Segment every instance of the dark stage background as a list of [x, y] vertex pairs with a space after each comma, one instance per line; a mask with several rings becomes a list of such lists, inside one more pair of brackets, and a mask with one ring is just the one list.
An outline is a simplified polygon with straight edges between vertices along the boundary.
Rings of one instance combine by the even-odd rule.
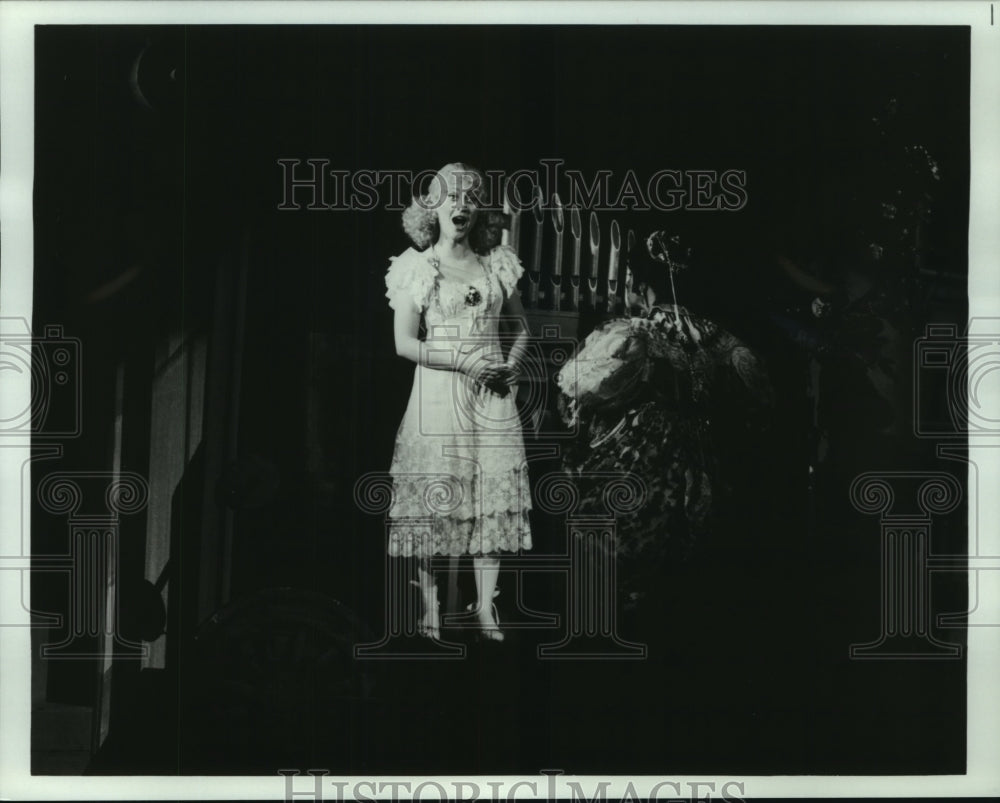
[[[848, 645], [876, 639], [879, 625], [878, 522], [851, 509], [846, 487], [861, 470], [961, 469], [941, 464], [912, 432], [908, 403], [895, 406], [902, 435], [882, 436], [850, 374], [831, 371], [830, 458], [811, 488], [809, 469], [817, 445], [808, 393], [810, 354], [774, 318], [784, 314], [808, 323], [808, 296], [777, 265], [781, 254], [840, 289], [895, 180], [893, 160], [905, 145], [923, 145], [939, 166], [931, 217], [921, 228], [919, 281], [901, 286], [903, 354], [929, 321], [964, 325], [969, 155], [969, 34], [963, 28], [627, 27], [58, 27], [36, 29], [35, 324], [59, 323], [83, 344], [84, 429], [53, 468], [91, 471], [111, 465], [116, 371], [124, 365], [122, 466], [157, 481], [157, 466], [182, 460], [158, 497], [167, 501], [122, 524], [120, 595], [124, 619], [162, 645], [155, 661], [115, 660], [108, 734], [92, 746], [89, 773], [270, 773], [281, 767], [324, 767], [335, 773], [533, 773], [548, 767], [575, 773], [881, 774], [962, 772], [965, 764], [965, 661], [850, 661]], [[497, 649], [472, 648], [466, 661], [295, 666], [294, 620], [343, 621], [349, 633], [380, 632], [383, 601], [383, 524], [355, 507], [352, 488], [361, 474], [387, 470], [413, 369], [395, 356], [383, 280], [389, 257], [408, 247], [396, 212], [282, 211], [282, 159], [321, 158], [346, 171], [436, 168], [456, 159], [494, 170], [540, 169], [539, 159], [558, 158], [589, 177], [600, 169], [646, 177], [661, 169], [746, 169], [748, 204], [740, 212], [603, 213], [643, 236], [655, 227], [683, 233], [699, 257], [678, 291], [689, 306], [744, 338], [765, 359], [778, 399], [767, 434], [752, 444], [719, 528], [694, 559], [665, 575], [655, 602], [622, 616], [626, 634], [650, 644], [649, 660], [634, 663], [538, 661], [534, 645], [553, 634], [513, 634]], [[67, 661], [43, 666], [45, 703], [94, 704], [93, 666]], [[206, 361], [184, 363], [204, 377], [203, 393], [172, 398], [165, 368], [173, 352], [201, 342]], [[151, 531], [168, 533], [167, 601], [161, 612], [149, 555]], [[963, 610], [966, 590], [959, 574], [934, 580], [936, 610]], [[65, 551], [65, 527], [37, 512], [34, 552]], [[964, 553], [964, 512], [934, 524], [940, 551]], [[33, 585], [36, 610], [64, 609], [66, 593], [55, 579]], [[539, 575], [526, 591], [541, 608], [560, 609], [561, 587]], [[537, 549], [559, 549], [559, 527], [537, 520]], [[36, 723], [36, 772], [53, 771], [40, 745], [46, 726]], [[908, 400], [912, 368], [904, 364], [895, 382]], [[185, 425], [159, 430], [163, 409]]]

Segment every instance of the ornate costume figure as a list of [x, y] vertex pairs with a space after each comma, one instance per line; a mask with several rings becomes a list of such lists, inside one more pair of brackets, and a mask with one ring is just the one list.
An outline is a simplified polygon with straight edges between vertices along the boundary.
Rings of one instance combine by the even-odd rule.
[[564, 466], [577, 483], [585, 509], [601, 510], [597, 484], [588, 483], [587, 475], [623, 472], [639, 476], [647, 489], [646, 502], [635, 515], [617, 522], [616, 547], [623, 589], [635, 595], [647, 589], [667, 564], [685, 557], [693, 542], [710, 528], [714, 499], [724, 482], [717, 457], [717, 424], [746, 419], [751, 411], [769, 404], [770, 388], [762, 366], [748, 346], [713, 322], [671, 302], [657, 304], [672, 289], [672, 272], [683, 264], [676, 254], [671, 261], [664, 241], [657, 232], [649, 241], [651, 253], [663, 256], [660, 276], [649, 266], [638, 275], [640, 291], [631, 301], [638, 314], [608, 321], [593, 332], [556, 378], [562, 392], [561, 408], [567, 423], [579, 426], [580, 438], [564, 453]]
[[[500, 554], [531, 547], [528, 512], [531, 504], [520, 419], [512, 391], [525, 334], [521, 334], [504, 358], [499, 331], [502, 310], [515, 317], [523, 315], [516, 284], [524, 271], [512, 249], [496, 243], [487, 213], [478, 210], [476, 193], [482, 176], [467, 165], [455, 164], [441, 169], [426, 196], [416, 199], [404, 216], [404, 226], [417, 246], [394, 258], [386, 276], [387, 297], [395, 313], [396, 352], [417, 363], [409, 402], [398, 432], [390, 471], [394, 489], [389, 546], [393, 556], [473, 555], [479, 601], [475, 606], [485, 637], [502, 641], [492, 604]], [[424, 559], [418, 570], [425, 611], [420, 632], [435, 639], [439, 634], [437, 590]], [[418, 338], [421, 319], [425, 330], [424, 340]]]

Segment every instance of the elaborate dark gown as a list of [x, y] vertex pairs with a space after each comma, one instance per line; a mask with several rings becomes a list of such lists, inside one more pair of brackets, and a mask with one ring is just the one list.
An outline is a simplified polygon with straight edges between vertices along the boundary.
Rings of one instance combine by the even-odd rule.
[[655, 307], [643, 316], [611, 320], [592, 332], [557, 377], [561, 394], [561, 411], [567, 424], [578, 427], [578, 438], [564, 453], [564, 468], [572, 475], [582, 498], [582, 512], [601, 512], [604, 479], [587, 476], [612, 472], [638, 475], [646, 489], [646, 502], [635, 514], [618, 519], [614, 546], [619, 562], [619, 588], [634, 599], [650, 589], [667, 566], [675, 565], [689, 553], [691, 546], [711, 528], [715, 499], [729, 479], [720, 468], [718, 429], [727, 432], [755, 421], [755, 413], [769, 405], [771, 390], [761, 363], [747, 346], [716, 324], [681, 307]]

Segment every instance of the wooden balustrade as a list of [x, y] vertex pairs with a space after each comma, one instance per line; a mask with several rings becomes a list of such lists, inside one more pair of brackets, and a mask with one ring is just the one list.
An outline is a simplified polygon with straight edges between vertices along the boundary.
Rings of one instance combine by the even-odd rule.
[[544, 205], [540, 189], [536, 189], [530, 210], [513, 210], [506, 202], [507, 227], [503, 233], [503, 242], [516, 250], [526, 270], [521, 285], [522, 299], [533, 334], [540, 335], [544, 326], [556, 326], [564, 337], [576, 337], [580, 330], [580, 319], [598, 320], [625, 313], [634, 278], [630, 266], [637, 242], [636, 233], [630, 229], [623, 238], [617, 219], [603, 225], [596, 212], [590, 212], [585, 240], [583, 212], [577, 207], [564, 207], [558, 194], [554, 194], [548, 207]]

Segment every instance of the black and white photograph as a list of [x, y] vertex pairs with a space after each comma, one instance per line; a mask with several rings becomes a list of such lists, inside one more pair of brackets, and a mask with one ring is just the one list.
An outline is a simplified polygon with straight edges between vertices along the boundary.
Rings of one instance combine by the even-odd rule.
[[4, 760], [0, 797], [140, 799], [147, 784], [172, 798], [742, 800], [763, 796], [997, 795], [995, 679], [1000, 637], [996, 483], [1000, 480], [1000, 270], [997, 266], [997, 36], [992, 3], [885, 4], [649, 3], [608, 4], [397, 3], [185, 4], [11, 4], [0, 12], [4, 33], [2, 329], [0, 333]]

